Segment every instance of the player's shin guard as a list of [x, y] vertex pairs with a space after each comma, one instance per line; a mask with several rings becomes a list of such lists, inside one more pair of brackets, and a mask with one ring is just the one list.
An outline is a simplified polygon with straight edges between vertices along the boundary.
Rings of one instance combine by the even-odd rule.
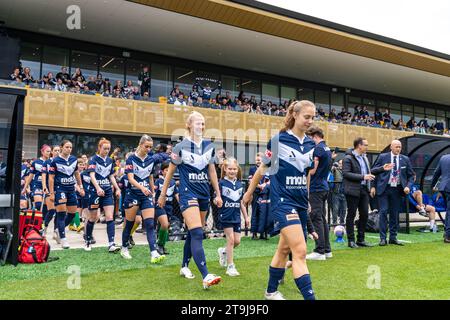
[[306, 274], [294, 280], [297, 286], [305, 300], [314, 300], [316, 299], [312, 287], [311, 279], [309, 274]]
[[277, 291], [280, 280], [282, 279], [285, 273], [285, 268], [277, 268], [270, 266], [269, 269], [269, 278], [267, 290], [267, 293], [272, 293]]
[[203, 229], [200, 227], [193, 229], [189, 231], [191, 234], [191, 248], [192, 256], [198, 268], [201, 273], [203, 278], [207, 277], [208, 271], [206, 265], [206, 260], [203, 247], [202, 245], [203, 237]]

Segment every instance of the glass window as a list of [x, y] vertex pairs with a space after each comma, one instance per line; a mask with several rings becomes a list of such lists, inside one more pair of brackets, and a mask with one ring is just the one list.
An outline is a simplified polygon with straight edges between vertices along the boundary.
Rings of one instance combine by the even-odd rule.
[[245, 98], [247, 98], [250, 100], [252, 96], [254, 96], [256, 101], [259, 103], [261, 98], [261, 82], [257, 80], [246, 79], [242, 79], [241, 89], [244, 93], [245, 94]]
[[374, 99], [372, 99], [364, 98], [363, 100], [363, 104], [367, 106], [367, 107], [374, 106], [375, 104], [375, 103]]
[[425, 114], [427, 115], [428, 119], [433, 120], [437, 119], [436, 118], [436, 109], [430, 108], [426, 108], [426, 110]]
[[227, 90], [230, 93], [231, 97], [235, 98], [238, 97], [240, 89], [240, 79], [236, 77], [226, 75], [222, 75], [222, 94], [226, 94]]
[[286, 100], [287, 101], [288, 101], [292, 99], [296, 99], [296, 89], [293, 87], [286, 87], [282, 86], [281, 89], [281, 103], [284, 104]]
[[99, 73], [102, 74], [102, 79], [109, 78], [111, 84], [114, 86], [118, 80], [124, 82], [124, 70], [125, 68], [124, 63], [124, 59], [115, 57], [107, 56], [100, 56], [99, 61]]
[[195, 82], [196, 74], [194, 70], [192, 69], [179, 68], [175, 68], [175, 72], [174, 77], [175, 86], [178, 85], [180, 89], [180, 90], [185, 96], [189, 96], [190, 93]]
[[150, 64], [146, 62], [134, 60], [127, 60], [126, 63], [126, 82], [129, 80], [133, 81], [134, 85], [138, 86], [138, 77], [139, 75], [143, 70], [144, 65], [149, 67], [150, 76], [152, 71], [149, 66], [150, 66]]
[[436, 110], [437, 114], [437, 116], [441, 117], [445, 117], [445, 111], [443, 110], [438, 110], [440, 109]]
[[98, 63], [98, 58], [97, 54], [78, 51], [73, 51], [72, 53], [71, 70], [70, 68], [71, 77], [73, 77], [77, 68], [80, 68], [82, 74], [86, 80], [91, 76], [97, 77]]
[[349, 102], [352, 103], [357, 104], [361, 104], [362, 102], [362, 101], [361, 97], [351, 96], [349, 96], [348, 99]]
[[400, 119], [401, 119], [401, 109], [399, 104], [392, 103], [389, 109], [390, 109], [391, 118], [396, 122]]
[[272, 103], [277, 105], [280, 103], [279, 92], [279, 86], [274, 84], [263, 83], [262, 86], [262, 99], [266, 101], [267, 102], [272, 102]]
[[172, 70], [170, 66], [158, 64], [152, 64], [151, 69], [151, 77], [152, 75], [151, 84], [151, 95], [156, 98], [162, 96], [168, 97], [173, 87]]
[[42, 71], [42, 75], [46, 75], [50, 72], [52, 72], [54, 77], [56, 77], [56, 74], [60, 72], [62, 67], [66, 67], [68, 71], [69, 61], [69, 50], [61, 48], [54, 47], [44, 46], [43, 50]]
[[[40, 72], [41, 66], [40, 62], [41, 58], [41, 46], [36, 44], [28, 43], [22, 43], [21, 48], [21, 53], [20, 60], [22, 68], [29, 67], [32, 77], [36, 80], [40, 79]], [[11, 66], [11, 74], [12, 72], [13, 65]]]
[[331, 95], [331, 108], [334, 109], [335, 109], [336, 113], [339, 113], [342, 109], [344, 106], [344, 96], [343, 94], [335, 93], [332, 92]]
[[425, 111], [424, 107], [418, 106], [414, 106], [414, 113], [424, 114], [425, 112]]
[[298, 100], [305, 100], [314, 101], [314, 93], [313, 89], [305, 88], [298, 88]]
[[317, 107], [318, 110], [321, 109], [326, 113], [324, 114], [328, 114], [330, 110], [330, 105], [329, 98], [330, 100], [329, 92], [318, 90], [316, 90], [315, 93], [315, 103]]

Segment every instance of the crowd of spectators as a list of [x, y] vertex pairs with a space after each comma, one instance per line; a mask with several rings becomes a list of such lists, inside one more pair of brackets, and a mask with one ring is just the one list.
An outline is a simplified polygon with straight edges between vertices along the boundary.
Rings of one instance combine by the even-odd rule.
[[[103, 78], [102, 75], [84, 77], [80, 68], [76, 68], [74, 73], [70, 75], [64, 66], [55, 76], [51, 71], [38, 80], [32, 77], [30, 67], [15, 67], [10, 77], [10, 81], [44, 89], [66, 92], [95, 95], [125, 99], [150, 101], [151, 97], [150, 90], [150, 76], [149, 67], [145, 66], [139, 75], [137, 84], [130, 80], [124, 85], [121, 80], [117, 80], [113, 83], [107, 78]], [[167, 104], [190, 106], [276, 116], [284, 117], [291, 101], [287, 100], [280, 104], [265, 100], [257, 101], [256, 96], [247, 97], [242, 90], [237, 97], [233, 97], [229, 91], [223, 91], [219, 80], [213, 89], [208, 82], [203, 87], [197, 79], [190, 92], [182, 92], [179, 85], [175, 85], [167, 99]], [[423, 119], [417, 120], [412, 116], [405, 124], [402, 119], [394, 120], [388, 108], [383, 111], [378, 109], [371, 115], [366, 106], [355, 106], [353, 114], [343, 107], [339, 112], [333, 107], [329, 113], [319, 105], [316, 112], [316, 120], [353, 125], [409, 131], [450, 136], [449, 131], [442, 122], [431, 123], [426, 115]]]

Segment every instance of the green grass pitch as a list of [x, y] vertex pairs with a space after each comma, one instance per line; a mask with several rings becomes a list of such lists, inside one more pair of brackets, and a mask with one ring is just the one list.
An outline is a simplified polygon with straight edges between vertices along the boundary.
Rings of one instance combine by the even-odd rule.
[[[108, 254], [105, 248], [96, 248], [91, 252], [85, 252], [81, 249], [52, 252], [51, 256], [59, 256], [58, 261], [40, 265], [24, 265], [0, 267], [0, 299], [178, 299], [241, 299], [262, 300], [268, 277], [268, 267], [277, 245], [278, 237], [266, 241], [243, 238], [241, 245], [235, 251], [235, 263], [242, 276], [232, 278], [226, 275], [224, 269], [218, 265], [217, 248], [226, 244], [224, 239], [204, 240], [205, 251], [210, 272], [221, 275], [223, 279], [222, 283], [207, 290], [203, 290], [200, 275], [193, 260], [190, 266], [196, 277], [193, 281], [178, 276], [182, 256], [183, 242], [168, 243], [167, 247], [171, 254], [162, 265], [150, 265], [148, 246], [137, 246], [131, 250], [133, 260], [124, 260], [117, 254]], [[332, 243], [334, 257], [326, 261], [312, 261], [308, 263], [317, 299], [450, 299], [450, 247], [442, 242], [442, 232], [435, 234], [423, 234], [413, 231], [410, 235], [400, 234], [399, 239], [411, 242], [402, 247], [394, 246], [353, 249], [349, 249], [343, 244]], [[292, 273], [288, 269], [284, 285], [280, 285], [279, 289], [287, 299], [301, 299], [292, 277]], [[75, 271], [79, 270], [81, 275], [79, 282], [74, 281], [74, 273], [68, 273], [68, 268]], [[374, 244], [378, 241], [376, 234], [368, 234], [367, 239]], [[378, 271], [377, 282], [373, 282], [374, 272]], [[309, 249], [313, 248], [313, 241], [308, 242]]]

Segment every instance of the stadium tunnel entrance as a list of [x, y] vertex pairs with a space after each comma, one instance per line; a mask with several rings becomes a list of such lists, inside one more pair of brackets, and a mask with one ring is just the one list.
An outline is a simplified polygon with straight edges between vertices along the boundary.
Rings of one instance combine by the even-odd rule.
[[[423, 193], [430, 196], [433, 194], [431, 183], [433, 176], [442, 155], [450, 153], [450, 138], [432, 135], [416, 134], [417, 135], [401, 138], [400, 140], [402, 144], [402, 154], [408, 156], [411, 162], [412, 167], [416, 174], [416, 184], [418, 184]], [[410, 228], [410, 219], [409, 214], [401, 214], [399, 220], [400, 226], [400, 230], [409, 234]], [[410, 212], [409, 207], [409, 202], [405, 202], [402, 212]], [[381, 153], [390, 152], [390, 146], [387, 146]], [[439, 218], [443, 221], [442, 217], [439, 213]]]

